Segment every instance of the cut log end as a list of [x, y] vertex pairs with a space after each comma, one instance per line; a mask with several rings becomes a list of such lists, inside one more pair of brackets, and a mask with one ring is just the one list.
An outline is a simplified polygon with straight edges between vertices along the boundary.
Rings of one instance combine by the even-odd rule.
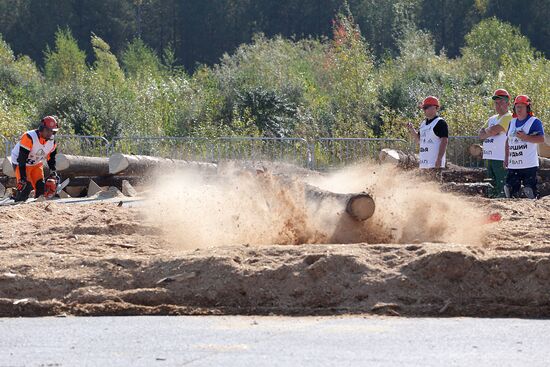
[[3, 174], [9, 177], [15, 177], [15, 173], [13, 167], [10, 156], [4, 159], [2, 163], [2, 170]]
[[63, 171], [68, 169], [70, 165], [70, 163], [68, 159], [65, 155], [60, 153], [56, 157], [56, 167], [58, 171]]
[[359, 221], [363, 221], [369, 219], [374, 215], [375, 209], [375, 203], [373, 198], [369, 195], [365, 193], [354, 195], [348, 200], [346, 208], [346, 212], [355, 219]]
[[109, 173], [112, 174], [117, 174], [127, 169], [129, 165], [129, 162], [127, 158], [124, 154], [118, 153], [114, 153], [109, 159]]
[[471, 157], [480, 159], [482, 157], [483, 153], [483, 149], [481, 145], [479, 144], [471, 144], [468, 149]]

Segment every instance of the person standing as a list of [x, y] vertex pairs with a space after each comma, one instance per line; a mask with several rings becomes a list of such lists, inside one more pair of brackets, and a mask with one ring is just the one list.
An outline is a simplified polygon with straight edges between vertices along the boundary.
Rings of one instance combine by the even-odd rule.
[[446, 164], [446, 150], [448, 142], [448, 126], [445, 120], [438, 115], [440, 104], [438, 98], [431, 96], [427, 96], [422, 102], [421, 107], [424, 112], [425, 118], [420, 125], [418, 131], [414, 129], [412, 123], [408, 122], [408, 129], [411, 135], [420, 146], [419, 157], [419, 168], [422, 169], [444, 168]]
[[492, 97], [494, 108], [497, 114], [492, 116], [488, 119], [486, 128], [482, 128], [479, 132], [479, 136], [483, 141], [483, 158], [486, 162], [487, 174], [492, 181], [493, 187], [489, 193], [489, 197], [494, 198], [505, 197], [504, 188], [507, 172], [503, 164], [505, 157], [505, 148], [507, 137], [507, 133], [510, 122], [512, 119], [512, 115], [509, 110], [510, 96], [508, 92], [504, 89], [498, 89], [494, 92]]
[[535, 117], [531, 109], [531, 99], [526, 95], [518, 95], [514, 101], [514, 117], [511, 121], [507, 134], [507, 138], [505, 148], [505, 158], [504, 163], [508, 170], [504, 191], [507, 198], [519, 196], [522, 183], [524, 187], [523, 192], [527, 198], [534, 199], [537, 197], [537, 174], [539, 163], [537, 144], [544, 143], [544, 132], [542, 123], [539, 119]]

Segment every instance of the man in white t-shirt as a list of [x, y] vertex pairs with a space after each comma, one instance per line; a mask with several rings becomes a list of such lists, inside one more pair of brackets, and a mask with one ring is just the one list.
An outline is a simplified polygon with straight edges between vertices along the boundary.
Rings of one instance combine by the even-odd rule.
[[504, 89], [498, 89], [494, 92], [492, 97], [494, 108], [497, 114], [492, 116], [488, 119], [487, 126], [479, 131], [479, 136], [483, 141], [483, 158], [486, 163], [488, 177], [492, 180], [493, 189], [489, 193], [490, 197], [495, 198], [504, 197], [504, 187], [507, 171], [503, 163], [505, 156], [505, 148], [507, 137], [507, 133], [510, 122], [512, 119], [512, 115], [509, 111], [510, 97], [509, 93]]

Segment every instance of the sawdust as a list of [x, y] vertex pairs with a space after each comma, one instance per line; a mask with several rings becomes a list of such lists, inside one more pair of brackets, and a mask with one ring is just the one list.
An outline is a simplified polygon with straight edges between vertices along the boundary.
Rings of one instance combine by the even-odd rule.
[[[437, 183], [429, 181], [413, 172], [405, 172], [390, 165], [377, 165], [365, 163], [346, 168], [326, 177], [310, 177], [308, 182], [326, 190], [343, 193], [367, 191], [374, 197], [377, 208], [373, 218], [364, 223], [359, 240], [352, 242], [389, 243], [444, 242], [474, 244], [480, 244], [484, 234], [484, 216], [483, 212], [460, 196], [442, 191]], [[335, 234], [349, 230], [354, 228], [336, 228]]]
[[258, 173], [254, 170], [250, 171], [243, 171], [239, 169], [227, 169], [223, 174], [216, 176], [206, 176], [194, 171], [184, 171], [161, 177], [155, 185], [156, 189], [142, 209], [145, 216], [165, 231], [165, 238], [176, 248], [185, 249], [242, 244], [266, 245], [273, 244], [294, 244], [320, 242], [326, 241], [325, 235], [309, 225], [303, 187], [299, 181], [288, 180], [284, 182], [270, 173]]
[[[225, 168], [221, 175], [213, 177], [191, 171], [181, 172], [159, 178], [156, 185], [157, 189], [143, 212], [160, 227], [165, 229], [166, 237], [174, 247], [184, 249], [247, 243], [255, 245], [285, 244], [290, 245], [313, 243], [383, 243], [452, 242], [458, 243], [479, 244], [483, 235], [483, 213], [459, 197], [449, 193], [441, 192], [436, 184], [389, 166], [362, 164], [327, 175], [310, 174], [297, 177], [275, 174], [270, 171], [243, 170], [239, 167]], [[322, 200], [308, 200], [305, 194], [303, 182], [335, 193], [360, 193], [366, 191], [375, 196], [376, 210], [374, 217], [364, 222], [359, 222], [346, 215], [342, 203], [329, 197]]]

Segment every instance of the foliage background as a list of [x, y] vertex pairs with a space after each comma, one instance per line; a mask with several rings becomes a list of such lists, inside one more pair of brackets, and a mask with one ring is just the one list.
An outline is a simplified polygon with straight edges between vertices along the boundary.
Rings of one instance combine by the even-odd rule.
[[41, 115], [52, 114], [60, 116], [64, 133], [93, 134], [110, 138], [121, 135], [227, 136], [374, 137], [405, 137], [405, 122], [421, 120], [418, 104], [426, 95], [437, 95], [442, 102], [442, 113], [449, 123], [452, 135], [473, 135], [493, 112], [490, 97], [495, 88], [506, 88], [512, 95], [527, 94], [532, 98], [535, 112], [548, 129], [550, 117], [550, 62], [545, 56], [550, 50], [550, 28], [546, 24], [550, 11], [550, 2], [541, 0], [527, 2], [487, 0], [428, 1], [414, 0], [297, 1], [235, 0], [174, 1], [170, 0], [0, 0], [0, 85], [0, 134], [10, 136], [36, 124]]

